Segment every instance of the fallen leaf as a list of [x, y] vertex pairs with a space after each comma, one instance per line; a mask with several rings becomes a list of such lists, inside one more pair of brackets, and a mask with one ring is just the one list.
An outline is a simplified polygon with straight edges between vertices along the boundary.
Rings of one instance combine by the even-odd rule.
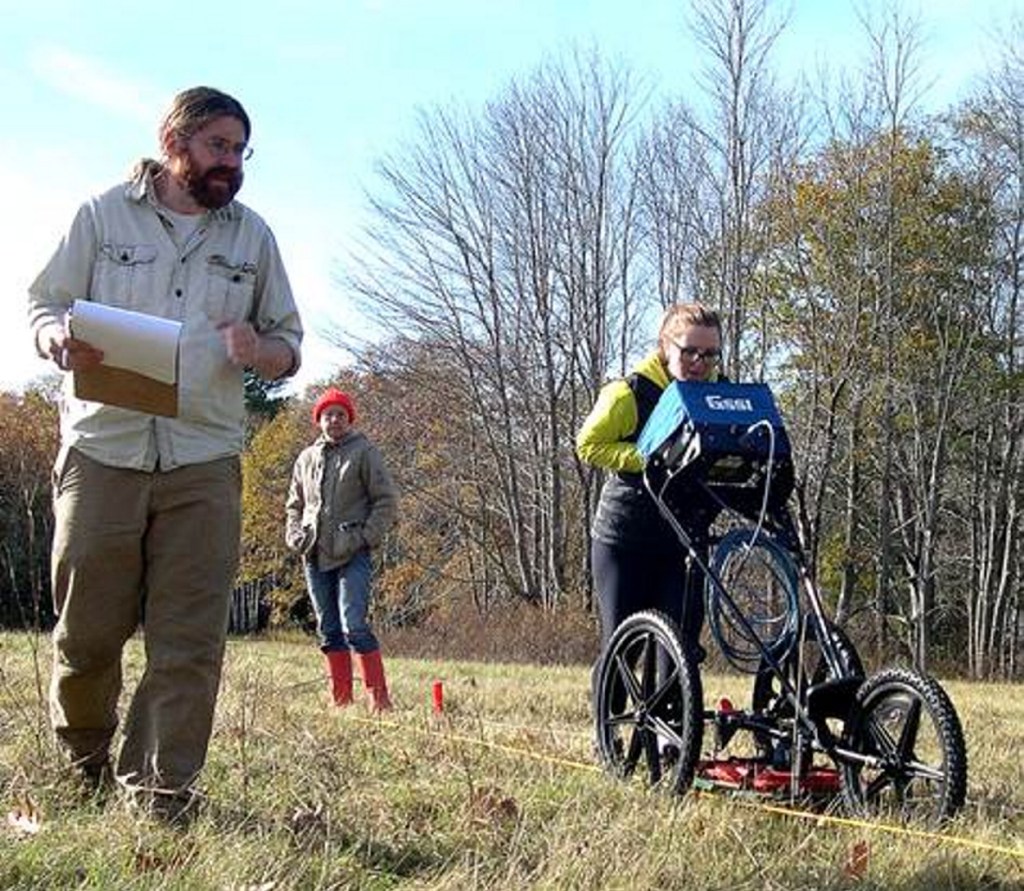
[[7, 814], [7, 823], [18, 835], [34, 835], [40, 831], [42, 824], [42, 818], [38, 810], [30, 801], [15, 808]]
[[288, 825], [292, 832], [299, 835], [315, 832], [319, 833], [326, 830], [326, 819], [323, 814], [322, 804], [313, 808], [299, 807], [289, 816]]
[[485, 788], [474, 791], [471, 801], [471, 810], [476, 819], [495, 822], [514, 821], [518, 815], [518, 807], [513, 797], [503, 796], [500, 790], [492, 788]]
[[867, 872], [869, 860], [869, 847], [867, 841], [858, 841], [852, 847], [847, 857], [844, 867], [844, 874], [850, 878], [859, 879], [864, 878]]
[[176, 871], [184, 868], [195, 853], [195, 845], [182, 843], [164, 852], [138, 847], [135, 852], [134, 867], [137, 873]]

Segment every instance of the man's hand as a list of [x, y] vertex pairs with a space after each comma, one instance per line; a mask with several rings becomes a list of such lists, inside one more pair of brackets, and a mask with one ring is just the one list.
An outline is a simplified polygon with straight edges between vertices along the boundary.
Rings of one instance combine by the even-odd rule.
[[282, 340], [276, 337], [259, 335], [248, 321], [236, 323], [223, 323], [217, 327], [222, 336], [229, 360], [235, 365], [252, 368], [263, 380], [274, 380], [291, 371], [295, 360], [291, 348]]
[[43, 341], [47, 353], [61, 370], [85, 370], [93, 368], [101, 364], [105, 354], [84, 340], [76, 339], [59, 326], [53, 326], [45, 332]]
[[260, 339], [252, 325], [248, 322], [223, 323], [217, 327], [221, 333], [229, 359], [234, 365], [256, 367], [259, 361]]

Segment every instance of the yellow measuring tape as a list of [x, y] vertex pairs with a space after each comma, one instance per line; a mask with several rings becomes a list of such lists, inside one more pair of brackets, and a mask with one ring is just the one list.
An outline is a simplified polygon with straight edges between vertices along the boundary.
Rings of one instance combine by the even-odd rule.
[[[727, 800], [764, 813], [814, 821], [820, 824], [828, 824], [909, 837], [913, 837], [1024, 859], [1024, 849], [1007, 847], [964, 837], [874, 821], [816, 813], [763, 801], [712, 793], [708, 796], [714, 800]], [[412, 727], [381, 717], [364, 717], [347, 713], [344, 719], [407, 732], [411, 730], [422, 735], [436, 737], [449, 741], [501, 751], [515, 756], [528, 758], [566, 767], [594, 772], [604, 772], [599, 765], [534, 751], [498, 742], [430, 728]], [[489, 724], [501, 726], [499, 722], [488, 721]]]

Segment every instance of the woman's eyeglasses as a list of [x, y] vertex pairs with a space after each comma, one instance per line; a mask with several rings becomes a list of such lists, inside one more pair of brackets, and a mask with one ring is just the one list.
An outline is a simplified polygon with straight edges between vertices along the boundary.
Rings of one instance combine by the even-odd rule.
[[702, 360], [709, 364], [714, 364], [718, 362], [721, 356], [721, 351], [715, 348], [707, 349], [680, 344], [673, 340], [672, 342], [679, 350], [681, 355], [691, 361], [698, 359]]

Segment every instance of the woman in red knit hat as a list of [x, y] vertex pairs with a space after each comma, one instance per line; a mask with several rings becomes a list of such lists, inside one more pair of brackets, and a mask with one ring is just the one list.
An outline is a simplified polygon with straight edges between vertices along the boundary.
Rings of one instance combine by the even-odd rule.
[[315, 442], [300, 453], [294, 465], [286, 509], [286, 544], [302, 554], [308, 590], [315, 609], [320, 647], [325, 656], [334, 704], [342, 706], [352, 702], [353, 654], [369, 696], [370, 709], [379, 711], [391, 708], [379, 644], [367, 620], [371, 589], [371, 549], [377, 546], [396, 519], [397, 492], [379, 451], [362, 432], [354, 430], [355, 408], [352, 397], [336, 388], [329, 388], [318, 397], [311, 416], [321, 431]]

